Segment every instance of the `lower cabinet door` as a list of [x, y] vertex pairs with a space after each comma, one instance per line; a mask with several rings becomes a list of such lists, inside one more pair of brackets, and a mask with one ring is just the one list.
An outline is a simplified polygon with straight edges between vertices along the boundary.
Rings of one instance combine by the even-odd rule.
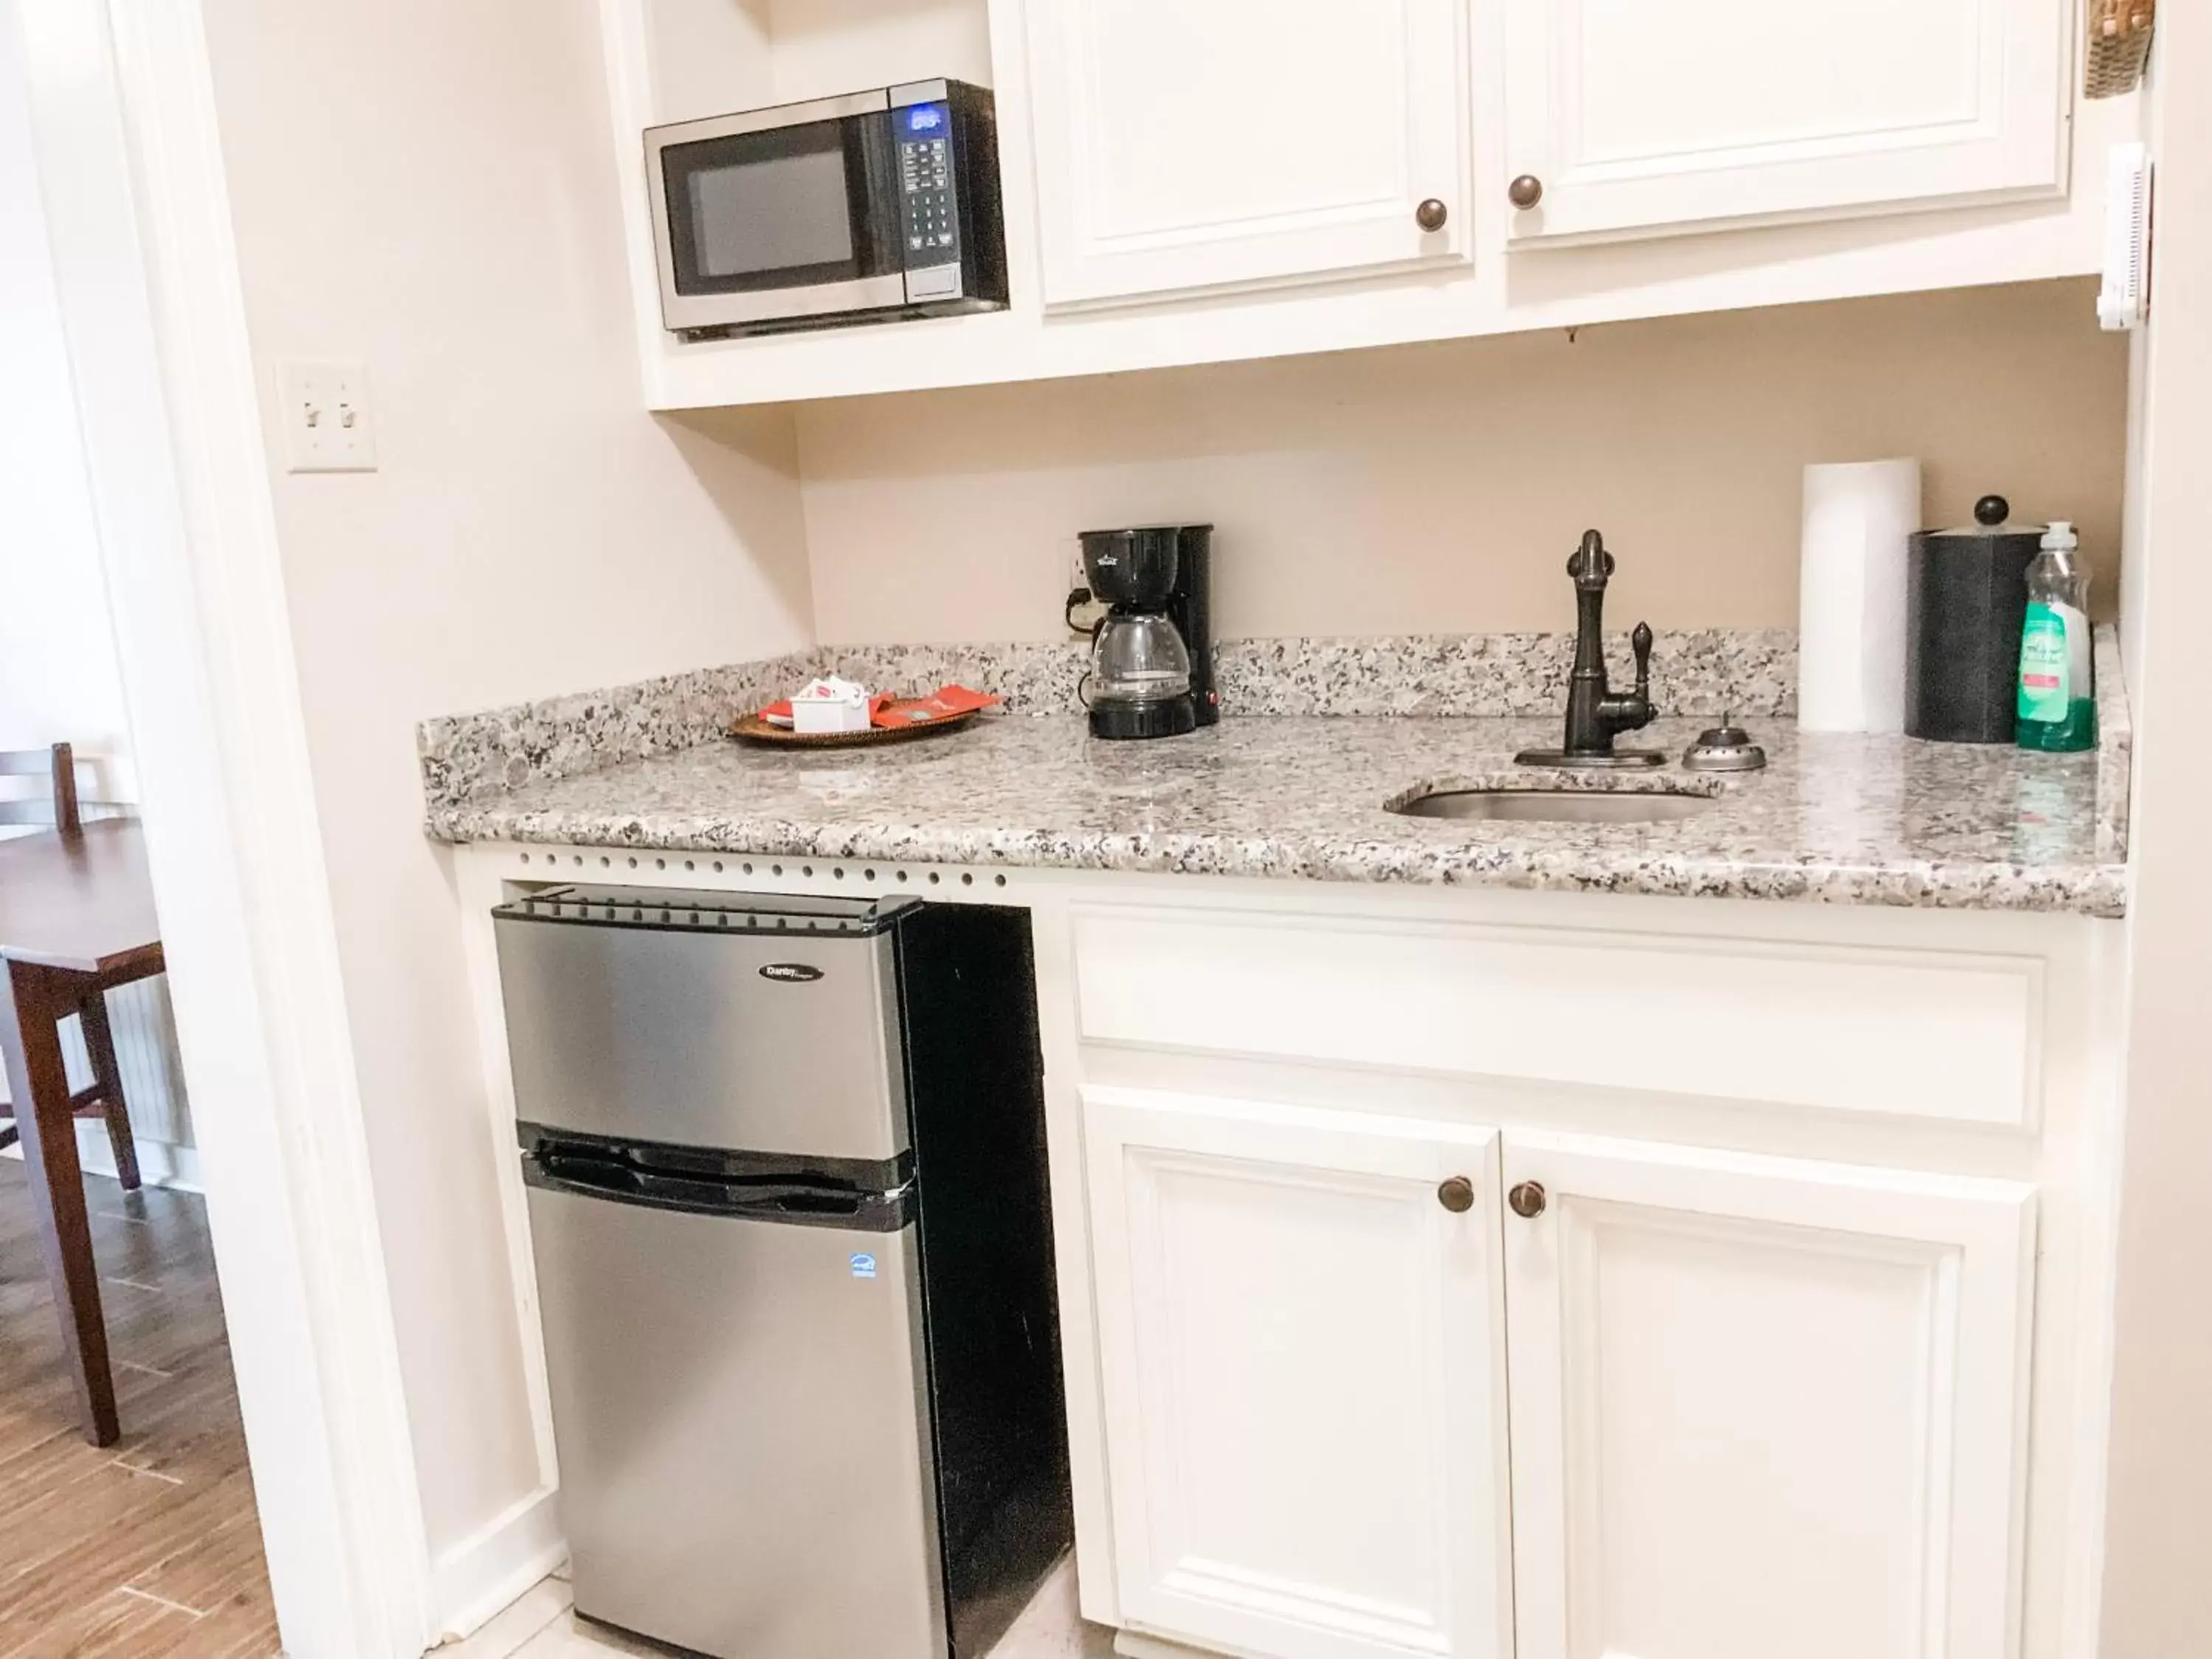
[[2016, 1650], [2034, 1216], [2032, 1190], [2020, 1185], [1515, 1132], [1504, 1137], [1518, 1659], [2004, 1659]]
[[1267, 1659], [1510, 1656], [1512, 1645], [1496, 1134], [1492, 1132], [1351, 1113], [1099, 1089], [1084, 1096], [1119, 1605], [1127, 1626]]

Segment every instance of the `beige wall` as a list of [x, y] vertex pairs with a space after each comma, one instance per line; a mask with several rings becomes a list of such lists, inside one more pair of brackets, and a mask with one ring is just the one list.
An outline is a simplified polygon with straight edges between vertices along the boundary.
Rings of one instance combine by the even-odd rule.
[[2205, 855], [2205, 826], [2212, 822], [2212, 774], [2202, 749], [2204, 626], [2212, 609], [2212, 17], [2199, 5], [2163, 10], [2156, 58], [2158, 200], [2154, 328], [2145, 356], [2141, 555], [2130, 574], [2128, 631], [2137, 645], [2130, 672], [2138, 726], [2133, 893], [2129, 922], [2128, 1129], [2123, 1189], [2103, 1646], [2104, 1659], [2179, 1659], [2212, 1650], [2212, 1061], [2206, 1047], [2206, 1012], [2212, 1001], [2212, 867]]
[[1666, 625], [1795, 625], [1801, 468], [1808, 462], [1922, 456], [1930, 522], [1964, 523], [1980, 493], [2002, 490], [2021, 517], [2080, 520], [2109, 607], [2119, 526], [2126, 376], [2125, 343], [2096, 329], [2091, 287], [2072, 283], [1827, 304], [1500, 338], [1107, 378], [839, 401], [800, 408], [799, 447], [817, 629], [829, 642], [1048, 638], [1055, 635], [1079, 528], [1200, 517], [1218, 525], [1220, 629], [1237, 635], [1511, 629], [1566, 625], [1572, 613], [1561, 568], [1583, 528], [1601, 526], [1623, 558], [1612, 612]]
[[454, 1549], [532, 1490], [538, 1478], [494, 1174], [497, 1167], [452, 895], [440, 857], [424, 839], [412, 730], [422, 717], [785, 650], [810, 636], [790, 417], [769, 412], [724, 425], [720, 443], [641, 413], [596, 10], [589, 0], [395, 0], [342, 7], [207, 0], [210, 41], [264, 416], [274, 425], [273, 362], [282, 356], [356, 357], [367, 362], [381, 467], [374, 475], [287, 476], [272, 434], [270, 458], [295, 639], [430, 1542], [453, 1569]]

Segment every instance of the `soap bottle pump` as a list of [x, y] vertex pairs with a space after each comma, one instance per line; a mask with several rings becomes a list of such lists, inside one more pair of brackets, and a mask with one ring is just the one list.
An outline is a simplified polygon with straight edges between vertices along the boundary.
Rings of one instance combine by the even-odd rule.
[[2053, 521], [2027, 573], [2027, 599], [2019, 672], [2016, 739], [2021, 748], [2051, 753], [2093, 749], [2098, 738], [2089, 624], [2086, 615], [2087, 576], [2076, 560], [2079, 539], [2070, 522]]

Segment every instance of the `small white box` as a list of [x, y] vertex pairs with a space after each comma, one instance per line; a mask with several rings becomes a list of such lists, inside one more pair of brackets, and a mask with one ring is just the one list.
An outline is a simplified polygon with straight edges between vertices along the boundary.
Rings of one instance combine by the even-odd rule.
[[791, 698], [794, 732], [804, 734], [827, 734], [863, 732], [871, 726], [869, 695], [864, 687], [836, 676], [814, 680]]

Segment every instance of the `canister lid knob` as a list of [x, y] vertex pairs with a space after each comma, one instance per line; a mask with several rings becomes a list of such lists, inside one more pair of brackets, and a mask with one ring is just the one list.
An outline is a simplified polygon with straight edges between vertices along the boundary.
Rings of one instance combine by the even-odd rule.
[[1753, 743], [1746, 730], [1735, 723], [1731, 712], [1724, 714], [1721, 726], [1705, 731], [1685, 753], [1683, 765], [1692, 771], [1747, 771], [1763, 769], [1768, 762], [1763, 747]]
[[2010, 514], [2009, 501], [2005, 497], [1995, 494], [1982, 497], [1975, 505], [1974, 514], [1977, 522], [1984, 527], [1994, 528], [2002, 525], [2008, 520]]

